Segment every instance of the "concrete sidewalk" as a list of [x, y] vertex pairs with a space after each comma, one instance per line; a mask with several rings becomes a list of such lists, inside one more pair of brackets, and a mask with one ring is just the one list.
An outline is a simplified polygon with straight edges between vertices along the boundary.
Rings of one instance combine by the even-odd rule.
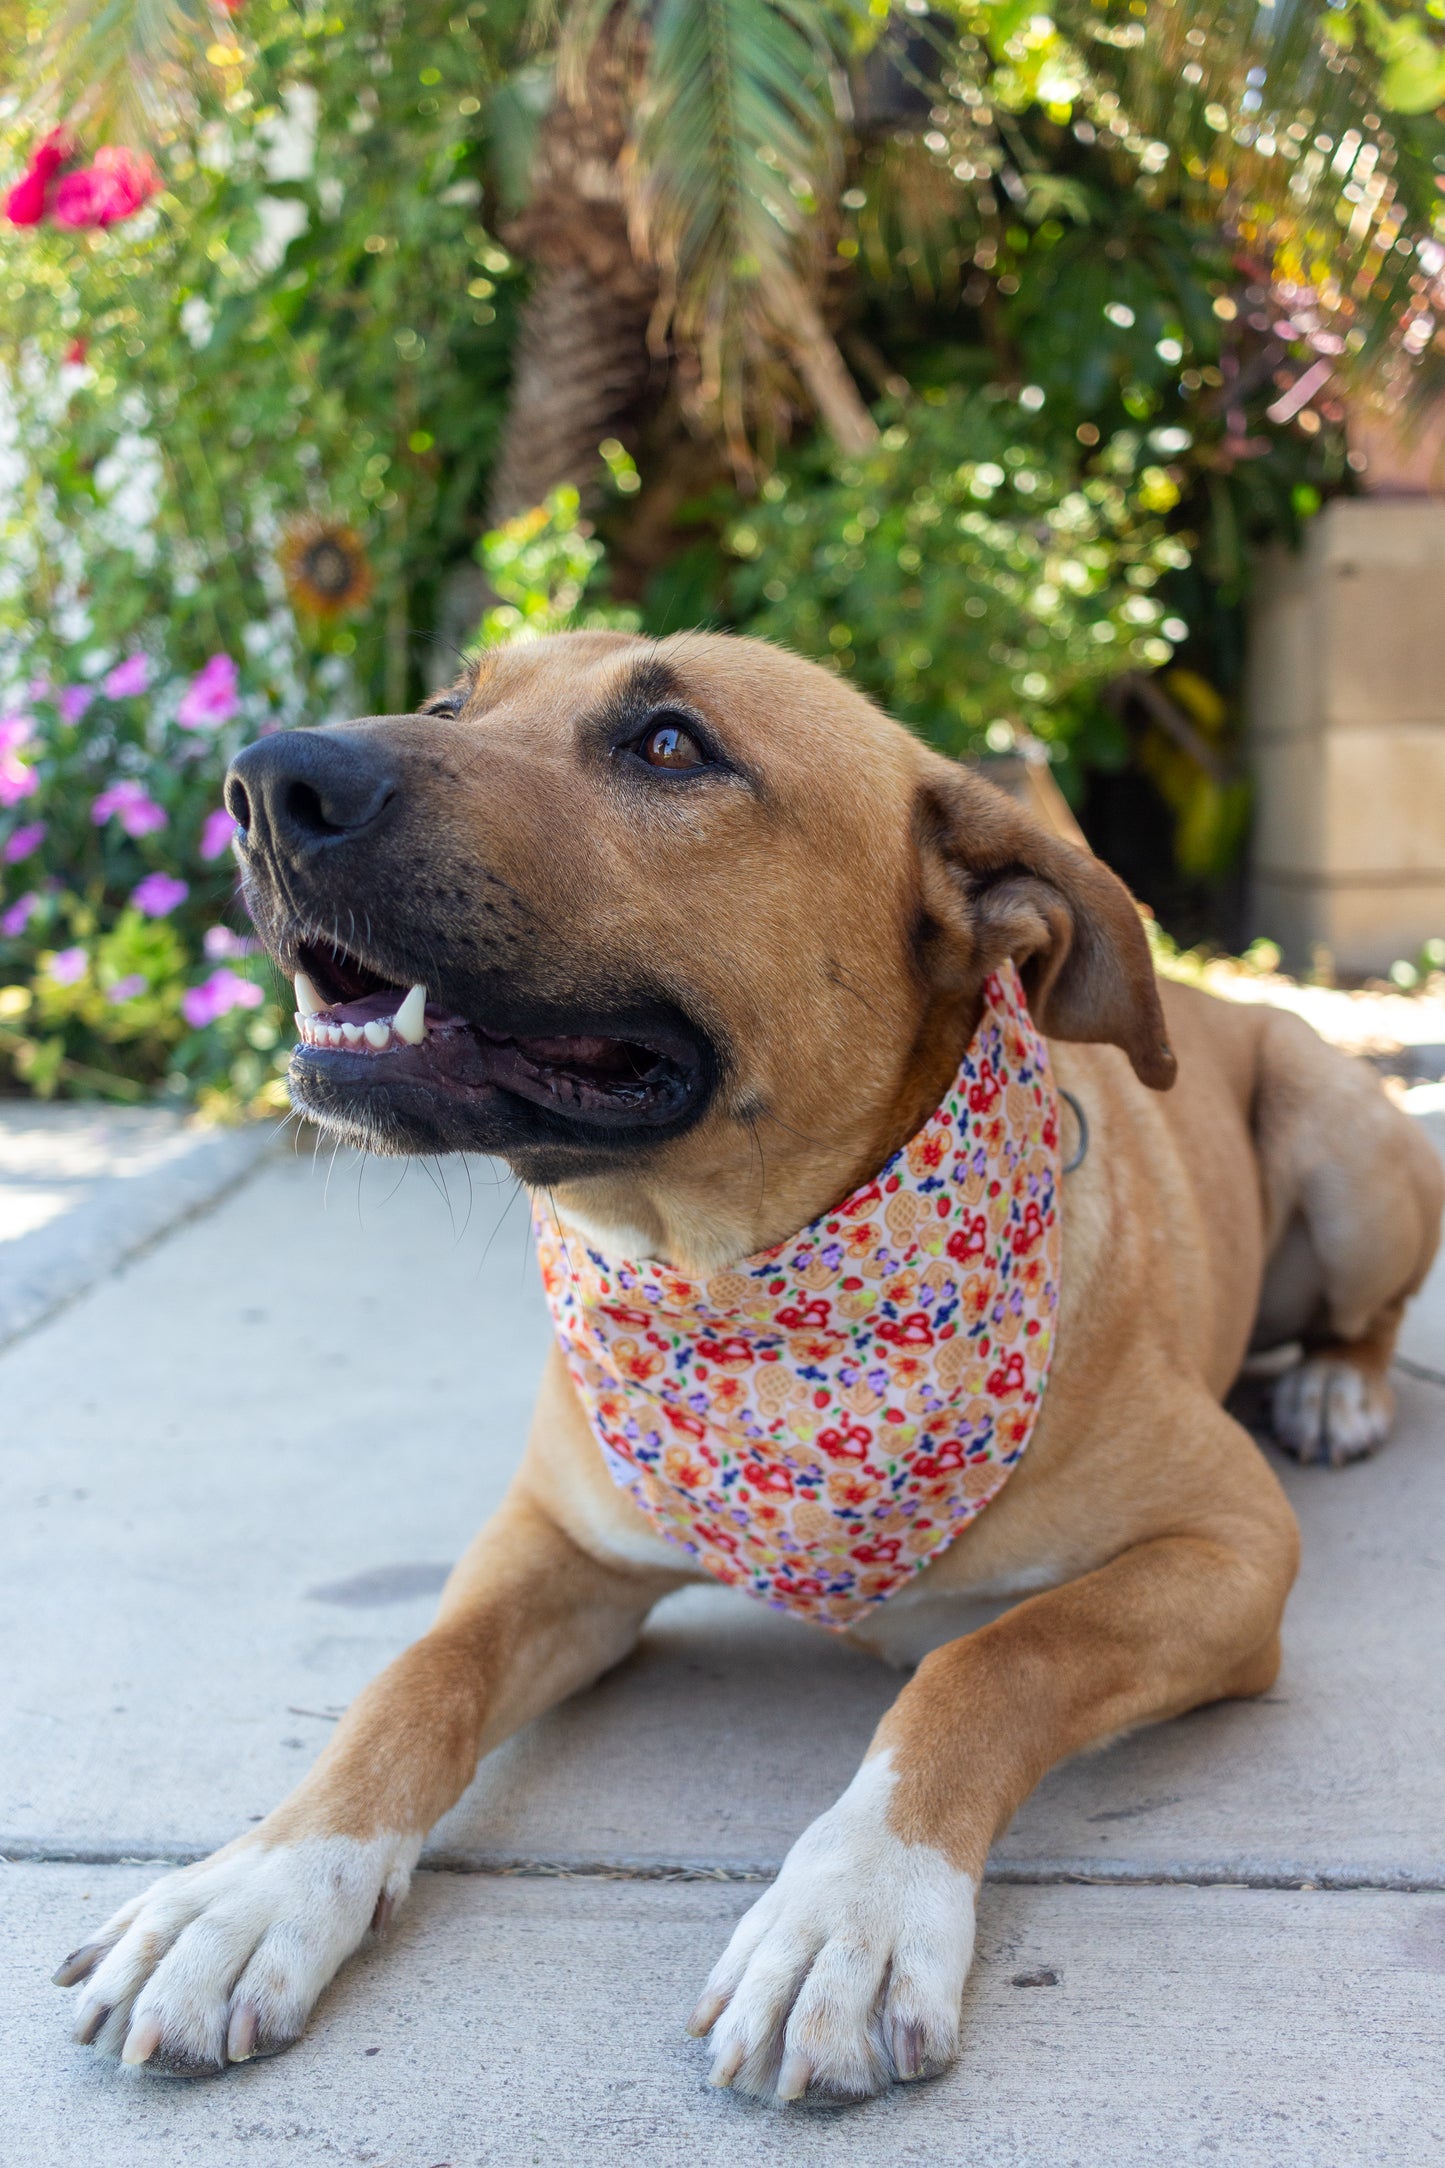
[[196, 1857], [260, 1816], [295, 1779], [356, 1687], [426, 1625], [445, 1566], [499, 1495], [518, 1453], [547, 1332], [519, 1199], [487, 1169], [447, 1168], [448, 1203], [421, 1167], [328, 1170], [282, 1155], [0, 1355], [0, 1790], [0, 2168], [97, 2161], [220, 2168], [344, 2162], [458, 2168], [484, 2163], [1079, 2163], [1415, 2163], [1445, 2157], [1445, 1666], [1445, 1279], [1437, 1279], [1411, 1328], [1399, 1434], [1381, 1460], [1339, 1473], [1283, 1471], [1305, 1528], [1305, 1568], [1288, 1616], [1282, 1680], [1263, 1701], [1202, 1711], [1057, 1771], [1025, 1806], [996, 1852], [966, 2013], [966, 2057], [951, 2076], [853, 2111], [764, 2111], [706, 2089], [704, 2051], [681, 2037], [681, 2020], [732, 1924], [803, 1825], [846, 1781], [897, 1676], [724, 1590], [691, 1590], [661, 1606], [637, 1654], [597, 1688], [503, 1747], [439, 1831], [397, 1932], [347, 1967], [296, 2050], [213, 2081], [170, 2083], [116, 2071], [69, 2042], [65, 2003], [45, 1975], [159, 1860]]

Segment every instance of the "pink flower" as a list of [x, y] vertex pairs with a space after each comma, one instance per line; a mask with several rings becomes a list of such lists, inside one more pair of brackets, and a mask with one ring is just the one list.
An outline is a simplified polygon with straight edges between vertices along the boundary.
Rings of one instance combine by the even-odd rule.
[[88, 965], [88, 957], [84, 948], [78, 945], [66, 948], [54, 954], [47, 968], [48, 976], [58, 985], [71, 985], [84, 976]]
[[138, 838], [166, 826], [168, 817], [163, 808], [153, 801], [139, 782], [128, 778], [116, 783], [98, 795], [92, 803], [91, 819], [99, 827], [114, 816], [128, 835]]
[[264, 997], [261, 987], [225, 968], [215, 972], [199, 986], [190, 989], [182, 996], [181, 1009], [185, 1021], [195, 1029], [202, 1029], [237, 1007], [251, 1009], [262, 1005]]
[[17, 938], [23, 933], [40, 902], [40, 896], [35, 892], [28, 892], [22, 896], [0, 916], [0, 932], [8, 938]]
[[177, 721], [182, 729], [197, 730], [219, 726], [233, 717], [239, 707], [237, 666], [228, 654], [220, 653], [212, 656], [188, 687], [179, 706]]
[[133, 216], [161, 187], [160, 175], [148, 155], [125, 146], [106, 146], [97, 151], [93, 165], [67, 173], [56, 190], [53, 213], [56, 223], [74, 228], [103, 228]]
[[71, 154], [71, 144], [64, 130], [56, 129], [45, 136], [33, 152], [30, 165], [22, 179], [11, 188], [5, 199], [5, 213], [11, 225], [26, 226], [38, 224], [44, 216], [51, 182], [59, 168]]
[[103, 690], [108, 698], [120, 699], [140, 694], [146, 690], [149, 682], [150, 668], [149, 657], [142, 651], [136, 651], [111, 670], [103, 682]]
[[33, 735], [33, 720], [27, 715], [0, 716], [0, 806], [13, 806], [36, 791], [39, 782], [32, 767], [20, 758], [19, 750]]
[[190, 893], [189, 884], [162, 871], [156, 871], [145, 876], [132, 891], [130, 900], [146, 917], [161, 918], [166, 916], [186, 899]]
[[17, 864], [32, 854], [43, 843], [47, 830], [47, 824], [41, 820], [15, 829], [6, 843], [0, 856], [6, 864]]
[[95, 687], [83, 685], [73, 685], [60, 690], [56, 703], [63, 720], [67, 723], [73, 725], [80, 721], [96, 696]]
[[211, 960], [236, 959], [259, 952], [260, 944], [253, 939], [239, 935], [230, 928], [222, 925], [216, 925], [207, 929], [203, 939], [203, 951]]
[[236, 825], [232, 816], [225, 807], [220, 807], [207, 814], [202, 827], [199, 849], [202, 860], [210, 861], [222, 855], [229, 847], [236, 832]]
[[143, 974], [134, 973], [123, 977], [106, 990], [106, 999], [113, 1004], [120, 1004], [132, 999], [148, 990], [149, 982]]

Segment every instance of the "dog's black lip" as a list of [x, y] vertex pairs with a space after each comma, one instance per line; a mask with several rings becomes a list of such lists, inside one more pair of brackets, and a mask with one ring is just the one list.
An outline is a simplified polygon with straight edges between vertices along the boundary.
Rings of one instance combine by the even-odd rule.
[[[710, 1036], [669, 999], [648, 993], [586, 1006], [551, 1001], [498, 986], [479, 1001], [473, 991], [438, 982], [415, 964], [401, 965], [374, 941], [364, 949], [296, 933], [274, 940], [273, 959], [290, 976], [304, 969], [330, 1005], [385, 989], [401, 995], [418, 980], [427, 985], [428, 1006], [456, 1020], [429, 1030], [425, 1045], [375, 1056], [298, 1044], [289, 1071], [294, 1101], [327, 1126], [383, 1126], [397, 1133], [398, 1149], [407, 1130], [426, 1135], [425, 1149], [436, 1149], [436, 1128], [463, 1129], [473, 1119], [480, 1134], [445, 1147], [508, 1152], [508, 1132], [521, 1129], [528, 1144], [602, 1146], [677, 1133], [697, 1120], [712, 1096], [719, 1068]], [[635, 1083], [623, 1078], [595, 1104], [586, 1104], [586, 1087], [568, 1090], [579, 1069], [530, 1054], [529, 1042], [589, 1038], [610, 1040], [650, 1058]]]

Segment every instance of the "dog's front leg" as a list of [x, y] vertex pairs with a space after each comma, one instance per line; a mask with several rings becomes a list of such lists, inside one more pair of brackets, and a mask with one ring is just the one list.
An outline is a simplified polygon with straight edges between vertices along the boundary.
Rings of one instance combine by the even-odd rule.
[[322, 1988], [373, 1925], [381, 1926], [406, 1892], [425, 1834], [466, 1788], [481, 1755], [539, 1712], [597, 1677], [625, 1654], [649, 1608], [669, 1584], [659, 1577], [610, 1570], [582, 1551], [524, 1491], [516, 1490], [477, 1538], [450, 1578], [435, 1626], [365, 1689], [302, 1784], [256, 1828], [205, 1860], [168, 1876], [116, 1914], [56, 1975], [59, 1985], [85, 1981], [75, 2036], [131, 2063], [172, 2072], [212, 2070], [281, 2048], [298, 2037]]
[[929, 1654], [887, 1714], [850, 1788], [793, 1845], [774, 1884], [743, 1919], [709, 1981], [688, 2029], [712, 2035], [712, 2082], [762, 2096], [858, 2098], [943, 2068], [958, 2054], [961, 1996], [972, 1953], [975, 1899], [989, 1848], [1025, 1796], [1054, 1763], [1088, 1745], [1214, 1699], [1265, 1691], [1277, 1669], [1279, 1620], [1297, 1560], [1293, 1519], [1270, 1474], [1251, 1446], [1259, 1505], [1232, 1497], [1213, 1524], [1136, 1543], [1099, 1570], [1020, 1605], [992, 1624]]

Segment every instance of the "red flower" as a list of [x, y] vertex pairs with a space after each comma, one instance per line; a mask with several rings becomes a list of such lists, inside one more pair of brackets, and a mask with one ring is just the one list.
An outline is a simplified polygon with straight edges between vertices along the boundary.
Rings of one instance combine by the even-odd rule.
[[71, 144], [64, 130], [56, 129], [47, 134], [33, 152], [30, 165], [22, 179], [11, 188], [5, 200], [5, 212], [10, 223], [16, 226], [37, 225], [45, 215], [47, 197], [54, 175], [71, 154]]
[[949, 1236], [946, 1246], [948, 1254], [959, 1263], [972, 1257], [985, 1255], [987, 1248], [988, 1221], [983, 1213], [971, 1217], [966, 1211], [962, 1214], [960, 1226]]
[[1010, 1243], [1015, 1254], [1022, 1256], [1043, 1237], [1044, 1229], [1040, 1208], [1036, 1202], [1030, 1200], [1025, 1209], [1022, 1224], [1015, 1230]]
[[729, 1336], [721, 1340], [697, 1339], [697, 1351], [708, 1359], [725, 1367], [747, 1367], [752, 1361], [752, 1348], [750, 1342], [743, 1336]]
[[985, 1388], [992, 1397], [1001, 1397], [1022, 1390], [1024, 1382], [1023, 1354], [1015, 1349], [1007, 1354], [1002, 1365], [988, 1374]]
[[851, 1555], [860, 1565], [896, 1564], [901, 1548], [901, 1540], [895, 1537], [877, 1539], [873, 1542], [854, 1546]]
[[770, 1464], [755, 1460], [744, 1463], [744, 1476], [759, 1490], [769, 1495], [792, 1496], [794, 1488], [793, 1478], [786, 1467], [780, 1464]]
[[877, 1336], [880, 1340], [901, 1346], [932, 1346], [933, 1334], [926, 1312], [918, 1311], [910, 1313], [901, 1320], [882, 1322], [877, 1328]]
[[53, 212], [57, 223], [74, 228], [103, 228], [131, 217], [161, 188], [161, 178], [148, 154], [122, 146], [106, 146], [97, 151], [93, 165], [68, 173], [57, 187]]
[[800, 1306], [793, 1304], [777, 1311], [777, 1323], [790, 1330], [798, 1330], [807, 1326], [826, 1327], [829, 1318], [830, 1304], [824, 1299], [816, 1298]]
[[850, 1422], [843, 1431], [831, 1428], [819, 1432], [816, 1442], [820, 1450], [832, 1459], [863, 1460], [872, 1441], [872, 1433], [864, 1426]]

